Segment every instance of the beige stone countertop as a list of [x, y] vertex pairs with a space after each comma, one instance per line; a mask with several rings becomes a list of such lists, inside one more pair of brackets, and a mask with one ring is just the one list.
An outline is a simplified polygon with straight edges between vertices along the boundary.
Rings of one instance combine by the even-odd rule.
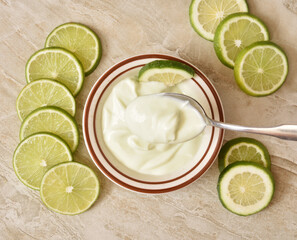
[[143, 53], [162, 53], [180, 57], [194, 64], [204, 72], [215, 86], [221, 97], [225, 110], [226, 122], [246, 125], [269, 126], [285, 123], [297, 124], [297, 0], [247, 0], [251, 12], [263, 20], [268, 26], [272, 41], [280, 45], [285, 51], [288, 57], [290, 66], [289, 74], [285, 83], [275, 94], [261, 98], [251, 97], [242, 92], [236, 85], [232, 70], [224, 66], [216, 57], [212, 43], [198, 36], [190, 26], [188, 14], [189, 0], [38, 0], [0, 0], [0, 155], [0, 240], [11, 240], [48, 239], [52, 240], [95, 239], [164, 239], [227, 239], [297, 239], [297, 142], [284, 141], [269, 137], [244, 134], [226, 131], [225, 141], [240, 136], [255, 137], [266, 145], [271, 155], [272, 169], [276, 184], [274, 197], [271, 203], [263, 212], [247, 217], [241, 217], [227, 211], [219, 201], [216, 186], [219, 174], [217, 161], [206, 174], [189, 186], [174, 192], [158, 195], [137, 194], [124, 189], [111, 182], [95, 167], [85, 147], [82, 132], [79, 147], [74, 156], [76, 161], [85, 163], [94, 169], [101, 182], [101, 195], [92, 208], [83, 214], [75, 216], [66, 216], [54, 213], [43, 205], [38, 192], [28, 188], [19, 181], [14, 172], [12, 165], [13, 152], [19, 142], [19, 132], [20, 124], [15, 107], [16, 98], [26, 83], [24, 71], [27, 60], [35, 51], [43, 47], [46, 37], [51, 30], [60, 24], [71, 21], [83, 23], [91, 27], [101, 38], [103, 50], [102, 60], [97, 68], [86, 80], [83, 89], [77, 98], [78, 108], [76, 118], [81, 131], [83, 107], [89, 91], [100, 75], [108, 68], [124, 58]]

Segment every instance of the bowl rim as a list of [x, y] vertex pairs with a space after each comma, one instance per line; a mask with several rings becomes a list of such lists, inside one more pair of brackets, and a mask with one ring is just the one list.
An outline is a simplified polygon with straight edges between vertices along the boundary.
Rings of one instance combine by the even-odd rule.
[[[224, 121], [224, 112], [221, 100], [214, 86], [202, 71], [192, 64], [180, 58], [165, 54], [140, 54], [125, 59], [115, 64], [106, 70], [97, 80], [94, 84], [89, 93], [84, 106], [82, 122], [84, 141], [92, 160], [98, 169], [111, 181], [124, 188], [135, 192], [156, 194], [157, 193], [163, 193], [177, 190], [190, 184], [199, 178], [208, 170], [215, 161], [216, 158], [223, 143], [224, 133], [224, 129], [219, 129], [219, 136], [213, 152], [207, 163], [205, 165], [199, 172], [189, 179], [175, 186], [162, 189], [150, 189], [133, 186], [119, 179], [107, 170], [103, 165], [93, 149], [88, 130], [88, 119], [91, 105], [93, 101], [93, 98], [101, 84], [107, 77], [117, 69], [127, 64], [138, 60], [153, 59], [164, 59], [178, 61], [192, 67], [200, 78], [207, 86], [211, 92], [216, 103], [220, 121]], [[133, 178], [122, 172], [114, 166], [113, 166], [105, 155], [100, 146], [100, 145], [95, 132], [96, 145], [100, 149], [101, 153], [110, 166], [117, 172], [128, 179], [150, 185], [170, 182], [176, 179], [184, 177], [197, 167], [204, 157], [201, 158], [198, 163], [188, 171], [169, 180], [155, 182], [145, 181]], [[121, 75], [140, 66], [135, 66], [131, 68], [123, 70], [112, 79], [108, 82], [97, 101], [92, 122], [95, 122], [97, 108], [102, 96], [111, 83]], [[214, 128], [212, 128], [211, 136], [211, 140], [203, 156], [205, 156], [214, 138]], [[196, 80], [195, 82], [201, 89], [204, 93], [210, 105], [212, 113], [213, 109], [208, 96]]]

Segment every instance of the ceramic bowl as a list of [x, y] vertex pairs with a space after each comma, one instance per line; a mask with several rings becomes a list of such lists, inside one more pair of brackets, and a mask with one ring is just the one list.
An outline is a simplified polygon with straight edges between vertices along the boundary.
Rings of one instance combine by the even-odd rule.
[[115, 183], [127, 189], [138, 192], [145, 193], [163, 193], [176, 190], [186, 186], [199, 178], [208, 170], [215, 160], [222, 144], [224, 131], [220, 129], [207, 126], [203, 135], [202, 144], [194, 158], [181, 169], [173, 173], [160, 176], [141, 174], [126, 167], [117, 160], [107, 148], [103, 139], [100, 129], [101, 128], [100, 119], [101, 111], [105, 100], [111, 91], [113, 86], [128, 75], [134, 74], [136, 75], [141, 67], [150, 62], [158, 59], [179, 61], [190, 66], [195, 70], [195, 74], [191, 81], [193, 81], [193, 89], [199, 97], [199, 101], [211, 118], [220, 121], [224, 121], [224, 113], [222, 104], [218, 94], [211, 82], [207, 78], [199, 69], [190, 63], [176, 57], [160, 54], [145, 54], [132, 57], [124, 60], [116, 64], [103, 73], [94, 85], [90, 92], [85, 104], [83, 116], [83, 131], [85, 144], [92, 159], [95, 164], [105, 176]]

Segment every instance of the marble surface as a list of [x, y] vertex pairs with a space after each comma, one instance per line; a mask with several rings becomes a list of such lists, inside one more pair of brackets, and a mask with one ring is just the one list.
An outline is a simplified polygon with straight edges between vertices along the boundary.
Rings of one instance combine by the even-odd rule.
[[[266, 23], [270, 31], [272, 40], [283, 48], [287, 54], [291, 70], [283, 87], [273, 95], [262, 98], [256, 98], [245, 95], [235, 83], [232, 71], [220, 63], [216, 56], [211, 42], [204, 40], [195, 33], [189, 24], [188, 13], [189, 0], [131, 0], [127, 1], [111, 0], [50, 0], [46, 1], [16, 0], [0, 0], [0, 124], [0, 239], [65, 239], [216, 239], [297, 239], [297, 143], [261, 136], [254, 136], [268, 147], [272, 160], [272, 171], [276, 181], [275, 196], [267, 209], [253, 216], [241, 217], [233, 214], [224, 209], [219, 202], [216, 190], [216, 185], [219, 173], [216, 162], [204, 176], [189, 186], [175, 192], [161, 195], [146, 195], [134, 193], [118, 187], [102, 175], [94, 166], [88, 154], [81, 135], [81, 142], [75, 156], [75, 160], [89, 165], [95, 170], [101, 182], [102, 190], [99, 199], [89, 211], [77, 216], [64, 216], [51, 212], [42, 204], [38, 192], [25, 187], [15, 176], [12, 165], [12, 154], [19, 141], [18, 135], [20, 124], [15, 108], [15, 102], [18, 94], [26, 83], [24, 72], [26, 62], [32, 53], [43, 47], [46, 36], [55, 26], [70, 21], [80, 22], [92, 27], [101, 38], [103, 46], [103, 55], [99, 67], [87, 78], [83, 89], [77, 98], [78, 108], [77, 120], [81, 131], [82, 109], [89, 91], [96, 80], [107, 68], [124, 58], [143, 53], [165, 53], [184, 58], [199, 67], [212, 81], [220, 94], [225, 108], [226, 121], [239, 124], [266, 126], [283, 123], [297, 124], [297, 30], [297, 0], [247, 0], [251, 11]], [[240, 136], [252, 136], [227, 131], [225, 140]]]

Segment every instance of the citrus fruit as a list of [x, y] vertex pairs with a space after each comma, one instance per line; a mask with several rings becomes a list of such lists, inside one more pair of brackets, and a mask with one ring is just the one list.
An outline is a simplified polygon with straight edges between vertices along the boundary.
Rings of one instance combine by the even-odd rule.
[[187, 79], [189, 79], [193, 77], [195, 72], [194, 71], [191, 67], [187, 65], [180, 62], [169, 60], [156, 60], [147, 64], [140, 69], [139, 73], [138, 78], [140, 82], [154, 81], [158, 81], [163, 83], [169, 86], [173, 86], [178, 83]]
[[247, 4], [245, 0], [192, 0], [189, 10], [190, 22], [193, 28], [199, 35], [208, 40], [213, 41], [214, 39], [214, 34], [217, 27], [222, 20], [227, 16], [233, 13], [242, 12], [248, 12], [248, 8]]
[[269, 169], [271, 165], [270, 156], [268, 151], [266, 147], [260, 142], [252, 138], [240, 137], [241, 138], [236, 138], [229, 141], [221, 148], [218, 158], [219, 160], [219, 168], [221, 172], [225, 167], [234, 162], [241, 161], [248, 161], [255, 162]]
[[91, 29], [84, 25], [77, 23], [65, 23], [55, 28], [48, 36], [45, 43], [45, 47], [60, 47], [68, 50], [71, 52], [79, 59], [83, 66], [85, 74], [88, 75], [95, 70], [99, 63], [101, 58], [102, 53], [100, 40], [98, 36]]
[[27, 137], [35, 133], [42, 132], [48, 132], [57, 135], [63, 139], [68, 145], [73, 152], [75, 151], [78, 145], [79, 141], [79, 133], [77, 125], [74, 119], [65, 111], [59, 108], [55, 107], [44, 107], [36, 109], [32, 112], [26, 117], [22, 123], [20, 131], [20, 139], [22, 140]]
[[68, 161], [72, 161], [72, 154], [70, 149], [66, 143], [60, 138], [52, 134], [44, 133], [39, 133], [30, 136], [22, 141], [17, 147], [14, 153], [13, 160], [13, 166], [16, 174], [21, 181], [27, 186], [36, 190], [39, 190], [41, 181], [44, 174], [48, 169], [55, 165], [59, 163]]
[[231, 164], [224, 169], [220, 175], [217, 188], [220, 200], [224, 207], [235, 214], [247, 216], [258, 212], [267, 207], [271, 200], [273, 196], [274, 192], [274, 180], [271, 173], [268, 169], [263, 167], [256, 163], [248, 162], [240, 161], [242, 162], [235, 162]]
[[75, 100], [70, 91], [63, 85], [56, 81], [48, 79], [41, 79], [32, 82], [25, 86], [18, 96], [16, 104], [17, 112], [19, 117], [21, 121], [31, 112], [36, 109], [45, 106], [56, 106], [61, 108], [68, 112], [70, 115], [75, 116], [76, 106]]
[[74, 162], [67, 163], [62, 163], [55, 166], [48, 170], [45, 174], [42, 180], [40, 190], [41, 199], [48, 208], [54, 211], [62, 214], [73, 215], [81, 213], [85, 211], [92, 206], [93, 203], [95, 202], [99, 195], [100, 187], [98, 179], [94, 172], [88, 167], [82, 164]]
[[257, 42], [247, 47], [240, 52], [235, 62], [234, 73], [236, 81], [239, 87], [246, 93], [253, 96], [265, 96], [273, 93], [281, 87], [285, 80], [288, 73], [288, 62], [287, 58], [285, 54], [281, 48], [275, 44], [271, 42]]
[[262, 21], [256, 17], [250, 14], [246, 13], [234, 13], [225, 18], [219, 25], [216, 30], [214, 40], [214, 45], [215, 51], [220, 61], [228, 67], [233, 68], [237, 56], [242, 49], [250, 45], [255, 42], [269, 40], [269, 35], [268, 31], [266, 27]]
[[83, 84], [84, 78], [84, 71], [82, 65], [78, 59], [70, 52], [62, 48], [53, 47], [51, 48], [45, 48], [38, 51], [33, 54], [28, 61], [26, 65], [26, 78], [28, 83], [42, 78], [47, 78], [55, 80], [65, 85], [71, 92], [75, 97], [81, 89]]

